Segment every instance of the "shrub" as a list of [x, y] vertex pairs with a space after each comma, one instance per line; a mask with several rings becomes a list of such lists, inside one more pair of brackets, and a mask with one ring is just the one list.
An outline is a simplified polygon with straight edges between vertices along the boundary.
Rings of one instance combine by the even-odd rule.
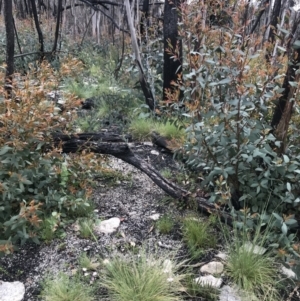
[[[63, 113], [57, 103], [47, 99], [47, 93], [56, 88], [59, 80], [63, 75], [70, 75], [81, 67], [76, 60], [68, 60], [61, 63], [61, 73], [56, 72], [44, 62], [37, 70], [31, 70], [26, 77], [16, 77], [16, 82], [13, 91], [13, 98], [9, 100], [3, 98], [0, 108], [0, 164], [1, 168], [0, 177], [0, 231], [3, 235], [0, 247], [0, 251], [12, 251], [11, 244], [22, 243], [29, 239], [38, 242], [42, 221], [57, 212], [62, 218], [85, 210], [89, 205], [88, 198], [91, 193], [90, 184], [87, 180], [94, 167], [99, 166], [93, 154], [86, 153], [81, 156], [62, 157], [59, 148], [54, 148], [51, 144], [53, 131], [68, 131], [74, 117], [72, 110], [77, 101], [72, 95], [64, 95], [64, 109]], [[5, 91], [1, 91], [3, 96]]]
[[[238, 33], [239, 27], [238, 18], [233, 21], [231, 28], [219, 27], [205, 31], [194, 31], [194, 22], [202, 22], [198, 7], [192, 5], [183, 9], [180, 31], [182, 37], [186, 55], [183, 67], [183, 82], [176, 84], [183, 92], [185, 106], [189, 111], [188, 115], [184, 111], [178, 112], [185, 116], [190, 115], [190, 125], [186, 128], [187, 138], [182, 151], [189, 166], [201, 174], [202, 185], [210, 194], [209, 201], [229, 207], [232, 211], [241, 209], [247, 212], [235, 213], [240, 220], [249, 219], [247, 226], [255, 225], [254, 217], [266, 208], [265, 222], [273, 216], [276, 220], [272, 225], [273, 229], [270, 233], [268, 241], [291, 249], [291, 237], [287, 231], [297, 224], [294, 217], [299, 211], [300, 158], [298, 145], [290, 145], [290, 151], [281, 155], [279, 150], [283, 142], [277, 140], [272, 131], [270, 118], [274, 108], [274, 102], [279, 99], [282, 92], [281, 86], [286, 68], [286, 58], [278, 58], [276, 64], [265, 64], [266, 68], [262, 69], [261, 59], [265, 52], [265, 48], [258, 53], [250, 53], [250, 49], [257, 42], [248, 41], [247, 47], [240, 43]], [[170, 103], [174, 102], [170, 94]]]

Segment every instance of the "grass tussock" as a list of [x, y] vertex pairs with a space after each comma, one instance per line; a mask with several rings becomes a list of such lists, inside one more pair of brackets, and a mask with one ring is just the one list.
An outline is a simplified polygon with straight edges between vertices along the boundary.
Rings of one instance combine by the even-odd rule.
[[180, 129], [170, 122], [159, 122], [152, 119], [140, 119], [136, 118], [131, 121], [129, 129], [134, 139], [141, 140], [139, 141], [151, 140], [151, 133], [154, 131], [158, 133], [162, 136], [169, 140], [177, 140], [184, 141], [185, 133], [183, 129]]
[[217, 238], [209, 231], [210, 223], [196, 218], [187, 217], [183, 222], [183, 228], [182, 232], [183, 234], [183, 238], [189, 250], [192, 257], [195, 258], [200, 256], [206, 248], [216, 248]]
[[87, 285], [81, 282], [78, 278], [74, 277], [70, 277], [65, 274], [61, 273], [59, 274], [45, 279], [42, 285], [42, 291], [40, 296], [43, 301], [90, 301], [94, 300], [93, 293], [93, 289]]
[[182, 277], [178, 273], [178, 267], [174, 262], [160, 258], [149, 257], [144, 254], [139, 257], [130, 259], [117, 257], [110, 262], [106, 264], [106, 275], [103, 280], [103, 284], [107, 289], [112, 301], [119, 301], [173, 301], [180, 300], [179, 294], [182, 288], [181, 283]]

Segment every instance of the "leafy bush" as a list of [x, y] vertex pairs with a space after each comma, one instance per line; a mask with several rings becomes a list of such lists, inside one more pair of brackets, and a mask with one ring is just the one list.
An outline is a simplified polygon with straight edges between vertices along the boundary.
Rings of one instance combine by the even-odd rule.
[[67, 157], [63, 158], [60, 153], [60, 149], [51, 146], [52, 133], [56, 131], [67, 131], [71, 124], [74, 117], [71, 109], [78, 100], [70, 95], [64, 95], [65, 104], [63, 113], [54, 101], [47, 99], [47, 93], [58, 85], [57, 81], [64, 75], [68, 75], [79, 68], [78, 61], [74, 60], [66, 60], [61, 67], [61, 73], [57, 74], [50, 66], [44, 63], [37, 70], [33, 70], [24, 78], [16, 77], [17, 81], [14, 86], [13, 98], [8, 100], [3, 97], [0, 106], [0, 164], [1, 168], [0, 177], [0, 232], [2, 233], [0, 251], [12, 251], [12, 244], [32, 240], [37, 242], [45, 229], [41, 221], [59, 213], [61, 218], [70, 215], [80, 215], [81, 210], [86, 215], [86, 209], [89, 205], [88, 198], [91, 193], [90, 183], [86, 180], [96, 165], [101, 168], [93, 154], [86, 153], [81, 156], [72, 155], [72, 160]]
[[[192, 169], [200, 173], [203, 180], [202, 184], [210, 193], [210, 201], [229, 206], [232, 210], [237, 209], [244, 209], [242, 213], [236, 213], [237, 217], [249, 219], [249, 223], [240, 223], [254, 228], [256, 216], [265, 209], [264, 222], [268, 223], [273, 215], [276, 219], [272, 224], [273, 230], [269, 237], [269, 242], [289, 247], [293, 236], [288, 236], [288, 230], [296, 225], [295, 215], [299, 210], [299, 196], [300, 165], [299, 148], [295, 145], [290, 145], [290, 151], [281, 156], [280, 149], [282, 142], [277, 140], [273, 134], [270, 125], [270, 117], [274, 108], [273, 102], [278, 99], [282, 93], [281, 84], [286, 68], [286, 58], [279, 58], [274, 65], [266, 64], [266, 68], [262, 70], [260, 62], [265, 49], [258, 53], [250, 53], [250, 48], [256, 46], [249, 40], [246, 48], [240, 41], [240, 37], [236, 32], [239, 28], [239, 23], [233, 23], [230, 29], [220, 27], [205, 31], [191, 31], [194, 27], [190, 22], [195, 22], [193, 15], [201, 23], [201, 16], [198, 12], [199, 8], [191, 6], [183, 10], [181, 28], [180, 30], [185, 48], [186, 57], [183, 66], [183, 82], [177, 85], [183, 91], [185, 107], [189, 110], [189, 114], [181, 112], [184, 116], [190, 116], [190, 124], [187, 128], [187, 140], [183, 148], [186, 161]], [[198, 46], [199, 52], [194, 51]], [[170, 93], [170, 103], [172, 99]]]

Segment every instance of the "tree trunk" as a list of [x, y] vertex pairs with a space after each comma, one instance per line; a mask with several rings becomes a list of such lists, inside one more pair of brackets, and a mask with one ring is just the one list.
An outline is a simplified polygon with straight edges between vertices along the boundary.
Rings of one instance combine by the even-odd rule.
[[44, 58], [44, 41], [42, 31], [40, 27], [39, 21], [38, 18], [37, 10], [35, 2], [35, 0], [30, 0], [31, 2], [31, 6], [34, 19], [35, 25], [38, 35], [40, 47], [40, 60], [42, 61]]
[[58, 0], [58, 8], [56, 24], [55, 37], [55, 38], [52, 50], [52, 54], [54, 54], [56, 52], [58, 40], [60, 24], [61, 22], [62, 5], [62, 0]]
[[152, 92], [148, 82], [147, 82], [145, 74], [143, 69], [142, 64], [140, 53], [137, 40], [136, 33], [134, 26], [133, 19], [131, 13], [130, 5], [129, 0], [125, 0], [125, 5], [127, 17], [128, 24], [130, 29], [131, 39], [133, 49], [135, 56], [136, 62], [139, 69], [139, 79], [143, 93], [145, 97], [146, 103], [152, 111], [155, 110], [155, 100]]
[[182, 0], [177, 0], [169, 1], [171, 0], [166, 0], [164, 7], [164, 57], [163, 80], [163, 100], [167, 100], [167, 91], [173, 88], [172, 82], [177, 82], [178, 77], [182, 70], [181, 64], [182, 60], [182, 41], [178, 37], [178, 22], [179, 18], [178, 14], [180, 9], [180, 5], [182, 2]]
[[[180, 187], [166, 179], [152, 166], [141, 158], [132, 152], [127, 143], [123, 142], [118, 142], [123, 140], [123, 138], [117, 135], [112, 135], [88, 133], [80, 134], [68, 135], [53, 133], [54, 147], [62, 147], [63, 153], [74, 153], [86, 150], [93, 151], [91, 152], [111, 155], [124, 161], [132, 165], [147, 175], [156, 185], [173, 198], [183, 200], [187, 202], [192, 199], [190, 192]], [[220, 216], [221, 220], [230, 225], [234, 224], [233, 223], [232, 217], [227, 213], [218, 209], [212, 204], [208, 203], [204, 198], [195, 196], [193, 200], [197, 202], [199, 211], [208, 214], [215, 214]]]
[[290, 35], [290, 40], [286, 47], [289, 59], [289, 62], [282, 88], [285, 89], [284, 90], [275, 108], [272, 120], [271, 125], [274, 130], [274, 133], [278, 140], [281, 141], [280, 153], [284, 153], [286, 149], [286, 142], [288, 130], [288, 126], [292, 115], [292, 111], [294, 102], [294, 96], [298, 88], [297, 86], [299, 79], [299, 75], [295, 72], [299, 70], [300, 58], [300, 48], [296, 49], [293, 49], [293, 45], [296, 40], [300, 40], [300, 12], [298, 12], [295, 17], [292, 29]]
[[14, 24], [13, 19], [12, 4], [12, 0], [5, 0], [4, 3], [4, 16], [6, 32], [6, 70], [5, 85], [5, 89], [7, 93], [6, 97], [11, 99], [12, 86], [12, 82], [14, 70], [14, 49], [15, 45], [14, 38]]

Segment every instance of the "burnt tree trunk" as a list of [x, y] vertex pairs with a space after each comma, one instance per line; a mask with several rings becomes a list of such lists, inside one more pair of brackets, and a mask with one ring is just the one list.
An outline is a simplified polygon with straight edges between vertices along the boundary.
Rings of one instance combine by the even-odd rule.
[[290, 40], [286, 48], [288, 53], [289, 62], [282, 88], [285, 89], [284, 90], [276, 105], [271, 123], [274, 133], [278, 140], [281, 141], [280, 153], [284, 153], [286, 149], [286, 142], [288, 127], [292, 114], [293, 107], [294, 101], [294, 96], [297, 90], [297, 83], [299, 80], [299, 75], [295, 72], [299, 70], [300, 58], [300, 46], [295, 47], [294, 42], [300, 39], [300, 11], [296, 15], [290, 35]]
[[55, 37], [53, 46], [52, 50], [52, 54], [54, 54], [56, 52], [58, 40], [60, 24], [61, 22], [62, 5], [62, 0], [58, 0], [58, 8], [56, 23]]
[[[156, 185], [173, 198], [183, 200], [187, 202], [191, 199], [191, 193], [188, 191], [178, 186], [166, 179], [150, 164], [132, 152], [127, 143], [123, 142], [123, 138], [117, 135], [112, 135], [89, 133], [69, 135], [54, 133], [53, 136], [54, 147], [61, 147], [64, 153], [75, 153], [87, 150], [97, 153], [111, 155], [124, 161], [132, 165], [147, 175]], [[206, 199], [199, 197], [195, 197], [193, 200], [197, 202], [199, 211], [208, 214], [216, 214], [220, 216], [221, 220], [230, 225], [233, 225], [233, 219], [229, 214], [216, 208], [213, 204], [208, 203]]]
[[181, 63], [182, 59], [182, 41], [178, 37], [178, 27], [180, 4], [184, 1], [180, 0], [166, 0], [164, 7], [164, 58], [163, 79], [163, 100], [167, 100], [167, 90], [173, 90], [172, 82], [176, 82], [179, 75], [182, 71]]
[[35, 24], [35, 25], [38, 35], [40, 47], [40, 60], [42, 61], [44, 58], [44, 41], [42, 31], [40, 27], [39, 21], [38, 18], [37, 8], [36, 7], [35, 0], [30, 0], [31, 4], [32, 11]]
[[12, 4], [12, 0], [5, 0], [4, 3], [4, 16], [6, 32], [6, 66], [5, 83], [6, 97], [9, 98], [11, 97], [12, 87], [12, 81], [14, 70], [14, 49], [15, 45], [14, 36], [14, 26], [13, 17]]
[[268, 47], [266, 55], [266, 59], [268, 63], [271, 62], [272, 54], [275, 44], [275, 35], [280, 16], [281, 8], [281, 0], [275, 0], [275, 4], [274, 2], [271, 18], [269, 35], [268, 40], [273, 46], [272, 45], [272, 49], [269, 47]]

